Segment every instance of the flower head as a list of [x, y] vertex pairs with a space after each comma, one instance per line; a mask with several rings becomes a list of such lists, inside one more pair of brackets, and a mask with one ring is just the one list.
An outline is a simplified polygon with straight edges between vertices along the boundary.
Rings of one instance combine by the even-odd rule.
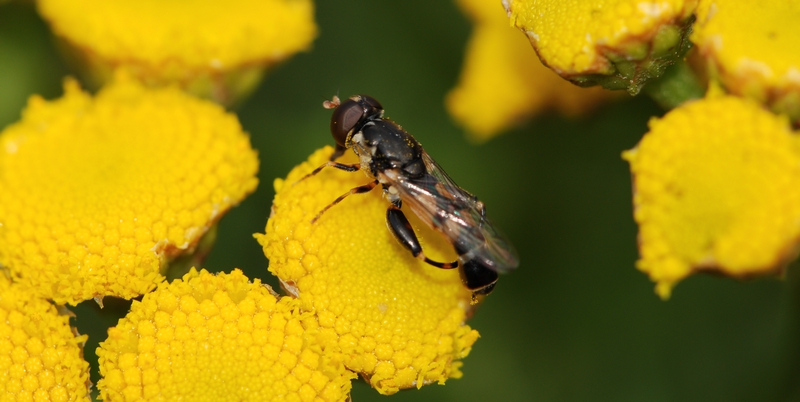
[[83, 358], [83, 343], [87, 340], [87, 336], [76, 336], [69, 324], [69, 316], [58, 312], [55, 306], [45, 300], [31, 294], [24, 288], [12, 283], [3, 272], [0, 272], [0, 400], [71, 401], [85, 400], [88, 396], [89, 384], [89, 365]]
[[473, 138], [479, 141], [486, 140], [511, 127], [525, 117], [539, 113], [548, 108], [553, 108], [566, 115], [581, 114], [609, 97], [613, 93], [599, 88], [586, 89], [578, 87], [555, 74], [541, 63], [535, 53], [531, 51], [529, 42], [515, 29], [509, 25], [507, 17], [499, 2], [480, 0], [460, 0], [459, 4], [474, 22], [474, 28], [466, 52], [464, 64], [458, 85], [448, 94], [446, 102], [448, 110], [453, 117], [466, 127]]
[[542, 61], [561, 76], [583, 86], [599, 84], [610, 89], [625, 89], [634, 96], [649, 79], [660, 76], [666, 68], [682, 55], [688, 47], [687, 35], [698, 0], [509, 0], [505, 3], [513, 25], [525, 32]]
[[800, 2], [775, 0], [756, 3], [744, 1], [723, 0], [719, 1], [702, 1], [698, 10], [698, 16], [691, 39], [708, 62], [712, 77], [722, 84], [730, 93], [750, 98], [767, 105], [779, 112], [788, 113], [794, 120], [800, 117], [800, 55], [795, 50], [800, 40]]
[[78, 3], [60, 0], [42, 0], [37, 3], [40, 13], [50, 24], [56, 35], [72, 49], [72, 58], [88, 70], [94, 85], [109, 81], [113, 69], [123, 68], [131, 75], [150, 84], [174, 83], [219, 101], [229, 102], [253, 88], [260, 78], [265, 68], [285, 59], [297, 52], [307, 49], [316, 35], [316, 26], [313, 19], [313, 3], [309, 0], [239, 0], [223, 2], [205, 0], [188, 3], [147, 0], [139, 1], [84, 1]]
[[169, 259], [191, 250], [201, 237], [226, 211], [256, 188], [257, 156], [235, 117], [214, 104], [191, 97], [175, 89], [150, 90], [123, 78], [93, 97], [79, 89], [75, 81], [67, 81], [63, 98], [52, 101], [32, 97], [21, 121], [7, 127], [0, 136], [0, 261], [19, 282], [36, 294], [60, 303], [73, 303], [109, 295], [130, 298], [151, 290], [163, 279], [160, 270]]
[[800, 236], [800, 145], [786, 118], [777, 117], [754, 103], [735, 97], [712, 94], [705, 99], [686, 104], [651, 122], [649, 131], [634, 150], [625, 152], [624, 156], [630, 163], [634, 179], [635, 219], [639, 225], [640, 257], [637, 266], [657, 283], [657, 293], [666, 299], [677, 282], [697, 270], [715, 270], [729, 276], [741, 277], [781, 272], [786, 261], [793, 256]]
[[299, 302], [290, 297], [277, 298], [268, 286], [263, 285], [257, 280], [251, 283], [239, 270], [215, 275], [192, 269], [183, 279], [161, 284], [155, 291], [145, 295], [141, 302], [134, 302], [130, 312], [109, 330], [109, 336], [97, 350], [102, 378], [97, 385], [104, 400], [166, 400], [185, 399], [195, 401], [242, 400], [267, 401], [344, 401], [348, 396], [354, 374], [345, 369], [338, 354], [332, 351], [329, 342], [319, 335], [314, 315], [300, 312]]
[[[257, 237], [270, 261], [270, 271], [280, 278], [285, 287], [298, 298], [304, 310], [313, 311], [318, 318], [321, 331], [336, 340], [349, 369], [362, 374], [381, 393], [390, 394], [403, 389], [460, 376], [457, 360], [466, 356], [479, 334], [464, 324], [470, 305], [471, 294], [461, 283], [458, 271], [435, 268], [415, 258], [393, 238], [385, 224], [387, 204], [378, 191], [349, 197], [328, 211], [312, 224], [311, 219], [341, 194], [368, 181], [363, 174], [327, 169], [312, 177], [298, 182], [302, 177], [327, 161], [333, 150], [327, 147], [312, 154], [308, 161], [295, 168], [286, 179], [275, 181], [276, 195], [265, 233]], [[412, 213], [407, 212], [410, 222], [417, 230], [427, 256], [438, 261], [455, 261], [455, 253], [441, 235], [426, 228]], [[349, 151], [341, 161], [355, 162], [355, 156]]]

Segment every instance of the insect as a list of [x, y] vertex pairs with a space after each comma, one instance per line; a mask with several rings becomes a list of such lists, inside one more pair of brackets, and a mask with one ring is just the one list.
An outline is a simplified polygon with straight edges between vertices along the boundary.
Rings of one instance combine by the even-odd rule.
[[[333, 110], [330, 129], [337, 144], [329, 161], [305, 176], [303, 180], [316, 174], [328, 166], [348, 172], [363, 171], [372, 181], [352, 189], [336, 199], [317, 214], [312, 223], [319, 219], [324, 213], [350, 195], [369, 192], [380, 184], [389, 203], [386, 218], [388, 228], [401, 245], [410, 251], [413, 256], [433, 266], [444, 269], [459, 269], [463, 284], [472, 291], [474, 304], [478, 295], [488, 295], [496, 285], [498, 274], [518, 267], [518, 258], [509, 241], [497, 231], [487, 218], [485, 205], [471, 194], [459, 187], [425, 151], [419, 142], [397, 124], [384, 116], [384, 109], [376, 99], [365, 95], [355, 95], [343, 102], [336, 96], [322, 105]], [[459, 259], [452, 262], [437, 262], [426, 257], [411, 225], [401, 209], [404, 203], [429, 227], [443, 234], [453, 246]], [[359, 163], [345, 164], [334, 161], [348, 149], [352, 149], [359, 159]]]

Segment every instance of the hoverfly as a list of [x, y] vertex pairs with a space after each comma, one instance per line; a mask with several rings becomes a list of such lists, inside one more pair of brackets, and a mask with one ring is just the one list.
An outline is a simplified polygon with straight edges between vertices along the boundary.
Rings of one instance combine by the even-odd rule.
[[[498, 232], [487, 218], [485, 205], [471, 194], [459, 187], [424, 150], [419, 142], [397, 124], [384, 116], [384, 109], [376, 99], [365, 95], [354, 95], [342, 103], [336, 95], [322, 106], [333, 110], [330, 127], [336, 146], [330, 160], [301, 179], [311, 177], [328, 166], [349, 172], [363, 171], [373, 181], [352, 189], [336, 199], [317, 214], [312, 223], [319, 219], [323, 213], [350, 195], [369, 192], [380, 184], [386, 197], [391, 204], [387, 211], [387, 225], [394, 237], [415, 257], [433, 266], [444, 269], [459, 268], [462, 282], [473, 294], [473, 304], [479, 295], [488, 295], [493, 289], [500, 274], [518, 267], [518, 258], [510, 242]], [[426, 257], [411, 225], [401, 209], [403, 203], [408, 204], [413, 212], [431, 228], [445, 235], [458, 255], [458, 260], [451, 262], [437, 262]], [[359, 159], [360, 163], [346, 164], [335, 162], [347, 149], [352, 149]]]

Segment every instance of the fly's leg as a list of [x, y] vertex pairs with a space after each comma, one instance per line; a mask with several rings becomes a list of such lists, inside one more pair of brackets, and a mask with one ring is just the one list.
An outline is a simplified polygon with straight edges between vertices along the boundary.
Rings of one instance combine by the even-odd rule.
[[[321, 210], [311, 221], [312, 224], [320, 218], [322, 214], [343, 200], [348, 196], [354, 194], [358, 194], [365, 193], [370, 191], [378, 185], [378, 180], [375, 180], [364, 185], [353, 188], [348, 191], [340, 196], [331, 203]], [[318, 170], [323, 168], [321, 166]], [[324, 168], [326, 165], [323, 165]]]
[[335, 145], [335, 149], [334, 151], [329, 159], [329, 161], [333, 161], [337, 159], [342, 156], [347, 149], [347, 148], [338, 144]]
[[346, 164], [330, 161], [329, 161], [315, 169], [311, 172], [300, 179], [294, 184], [296, 184], [311, 177], [315, 175], [327, 167], [332, 167], [341, 170], [349, 172], [355, 172], [360, 170], [360, 163], [350, 164]]
[[458, 261], [445, 263], [434, 261], [425, 256], [422, 250], [421, 244], [416, 236], [412, 227], [404, 214], [397, 205], [391, 205], [387, 211], [387, 225], [393, 235], [398, 242], [410, 251], [414, 257], [420, 259], [433, 266], [444, 269], [451, 269], [459, 267]]

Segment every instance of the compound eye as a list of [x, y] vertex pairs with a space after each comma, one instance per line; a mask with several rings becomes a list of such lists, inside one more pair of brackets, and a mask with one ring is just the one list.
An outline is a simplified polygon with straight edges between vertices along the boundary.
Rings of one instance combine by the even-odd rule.
[[334, 111], [332, 115], [330, 128], [333, 137], [339, 146], [344, 147], [348, 135], [358, 123], [364, 115], [364, 111], [361, 105], [356, 100], [348, 99], [340, 104]]
[[359, 95], [366, 107], [366, 114], [368, 115], [379, 114], [383, 109], [382, 105], [374, 98], [367, 95]]

